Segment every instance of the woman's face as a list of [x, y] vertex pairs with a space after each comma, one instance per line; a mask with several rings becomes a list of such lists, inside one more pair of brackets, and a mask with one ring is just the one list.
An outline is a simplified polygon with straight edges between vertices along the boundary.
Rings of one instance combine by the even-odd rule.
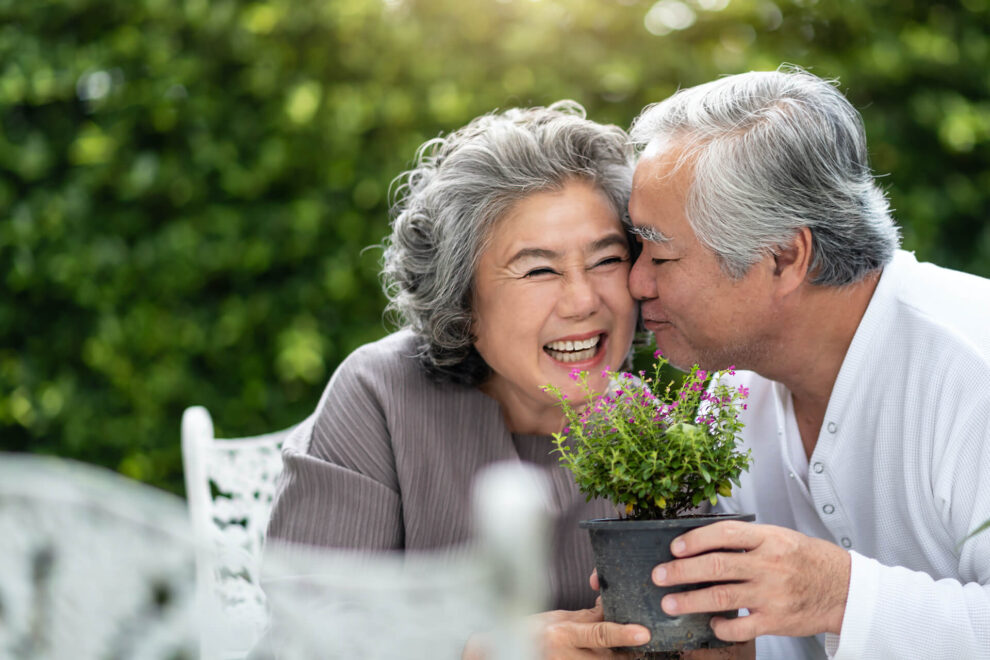
[[[555, 384], [572, 399], [580, 396], [580, 391], [569, 375], [573, 369], [590, 371], [589, 384], [600, 390], [606, 385], [599, 372], [606, 367], [620, 368], [632, 341], [638, 309], [628, 291], [627, 280], [630, 267], [629, 247], [621, 223], [604, 194], [590, 183], [573, 180], [558, 191], [536, 193], [517, 203], [495, 226], [486, 249], [481, 254], [474, 282], [474, 321], [475, 347], [495, 373], [481, 388], [500, 403], [512, 427], [514, 420], [528, 420], [514, 425], [534, 427], [534, 419], [560, 419], [555, 399], [541, 389], [546, 384]], [[511, 428], [521, 432], [547, 432], [548, 428]]]

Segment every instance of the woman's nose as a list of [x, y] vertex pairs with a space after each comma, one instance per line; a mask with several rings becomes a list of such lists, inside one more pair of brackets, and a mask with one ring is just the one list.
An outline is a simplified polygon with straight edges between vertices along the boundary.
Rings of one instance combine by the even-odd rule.
[[652, 299], [657, 297], [657, 288], [656, 281], [649, 263], [649, 258], [644, 251], [637, 258], [630, 269], [629, 278], [629, 289], [631, 294], [636, 300], [643, 301]]
[[600, 305], [601, 299], [593, 281], [586, 273], [567, 278], [558, 307], [559, 313], [565, 318], [585, 318], [595, 313]]

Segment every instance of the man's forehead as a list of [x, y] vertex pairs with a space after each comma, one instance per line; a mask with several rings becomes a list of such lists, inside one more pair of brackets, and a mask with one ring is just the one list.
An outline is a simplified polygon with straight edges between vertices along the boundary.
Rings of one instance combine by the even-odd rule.
[[694, 160], [697, 154], [684, 139], [661, 135], [650, 141], [639, 157], [634, 173], [634, 188], [642, 188], [659, 179], [666, 179], [682, 174], [681, 178], [689, 182], [693, 175]]
[[662, 134], [655, 137], [648, 143], [641, 153], [641, 157], [646, 158], [652, 158], [669, 151], [676, 147], [672, 137], [665, 134]]

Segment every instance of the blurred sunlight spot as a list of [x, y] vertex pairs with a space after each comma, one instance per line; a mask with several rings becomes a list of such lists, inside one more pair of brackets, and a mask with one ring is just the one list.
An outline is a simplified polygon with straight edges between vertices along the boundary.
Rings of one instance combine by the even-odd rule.
[[152, 151], [145, 151], [135, 157], [133, 164], [129, 172], [124, 179], [127, 191], [133, 195], [142, 193], [152, 186], [157, 177], [159, 169], [159, 162], [157, 154]]
[[721, 11], [728, 7], [729, 3], [729, 0], [696, 0], [696, 3], [699, 8], [706, 11]]
[[19, 424], [24, 427], [30, 427], [35, 420], [36, 416], [31, 402], [22, 388], [17, 388], [10, 396], [8, 402], [8, 407], [11, 417]]
[[246, 9], [242, 17], [242, 24], [246, 30], [255, 34], [268, 34], [276, 27], [281, 17], [278, 10], [271, 5], [259, 3], [251, 6]]
[[971, 124], [964, 115], [949, 115], [941, 124], [939, 128], [939, 135], [943, 142], [953, 150], [957, 152], [969, 152], [973, 150], [976, 142], [976, 134]]
[[432, 85], [429, 90], [428, 101], [431, 113], [435, 119], [441, 123], [451, 123], [461, 120], [465, 114], [467, 105], [465, 97], [460, 94], [456, 86], [449, 82], [445, 82]]
[[720, 44], [727, 50], [733, 53], [743, 53], [756, 41], [757, 35], [756, 31], [751, 25], [745, 24], [740, 24], [728, 27], [720, 34]]
[[57, 81], [54, 71], [47, 67], [37, 69], [33, 73], [31, 79], [32, 88], [37, 100], [41, 102], [45, 102], [51, 99], [55, 94]]
[[946, 95], [939, 104], [938, 118], [938, 134], [941, 141], [952, 150], [958, 153], [971, 152], [977, 144], [990, 139], [990, 105], [973, 103], [960, 95]]
[[37, 132], [33, 132], [28, 135], [20, 152], [19, 157], [12, 165], [25, 179], [36, 180], [46, 175], [50, 169], [54, 159], [54, 155], [44, 134]]
[[764, 23], [764, 27], [768, 30], [772, 31], [777, 29], [782, 25], [783, 19], [783, 14], [779, 7], [773, 2], [765, 2], [760, 5], [760, 10]]
[[320, 83], [313, 81], [308, 81], [298, 85], [290, 92], [286, 102], [286, 113], [295, 124], [305, 124], [310, 122], [314, 116], [321, 100], [322, 90]]
[[80, 76], [77, 82], [76, 87], [77, 94], [80, 100], [85, 101], [94, 101], [102, 99], [109, 93], [112, 86], [112, 77], [107, 71], [99, 70], [85, 73]]
[[644, 24], [647, 30], [654, 35], [661, 36], [668, 34], [674, 30], [683, 30], [693, 25], [697, 17], [693, 9], [679, 0], [660, 0], [651, 7], [644, 19]]
[[149, 457], [140, 453], [135, 453], [129, 455], [122, 460], [118, 467], [118, 472], [130, 478], [141, 481], [145, 480], [152, 471]]
[[325, 341], [314, 319], [308, 315], [296, 319], [291, 326], [281, 332], [277, 339], [278, 352], [276, 358], [276, 369], [282, 381], [300, 380], [313, 385], [323, 379], [325, 372]]
[[116, 143], [114, 139], [106, 135], [99, 126], [93, 123], [86, 123], [71, 146], [69, 153], [70, 159], [74, 164], [85, 165], [105, 163], [110, 160], [116, 148]]
[[23, 100], [27, 90], [27, 79], [20, 67], [8, 65], [0, 77], [0, 103], [15, 105]]
[[62, 410], [64, 403], [64, 395], [58, 387], [50, 384], [44, 387], [40, 396], [40, 406], [45, 416], [49, 418], [55, 417]]
[[628, 97], [631, 92], [635, 89], [637, 77], [636, 72], [626, 67], [613, 67], [601, 77], [601, 83], [606, 92], [606, 99], [611, 102], [619, 102]]

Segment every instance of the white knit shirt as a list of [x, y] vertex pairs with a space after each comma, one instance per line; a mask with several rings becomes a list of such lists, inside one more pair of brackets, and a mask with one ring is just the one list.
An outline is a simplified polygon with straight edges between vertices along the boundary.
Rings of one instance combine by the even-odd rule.
[[789, 390], [752, 372], [740, 372], [730, 381], [750, 388], [743, 443], [753, 451], [753, 466], [732, 498], [719, 505], [728, 511], [756, 512], [758, 522], [784, 526], [849, 548], [852, 560], [848, 599], [840, 635], [799, 638], [764, 637], [757, 641], [758, 658], [821, 658], [850, 659], [990, 659], [990, 530], [958, 545], [968, 533], [990, 517], [990, 280], [920, 263], [903, 250], [886, 267], [840, 369], [812, 457], [804, 464]]

